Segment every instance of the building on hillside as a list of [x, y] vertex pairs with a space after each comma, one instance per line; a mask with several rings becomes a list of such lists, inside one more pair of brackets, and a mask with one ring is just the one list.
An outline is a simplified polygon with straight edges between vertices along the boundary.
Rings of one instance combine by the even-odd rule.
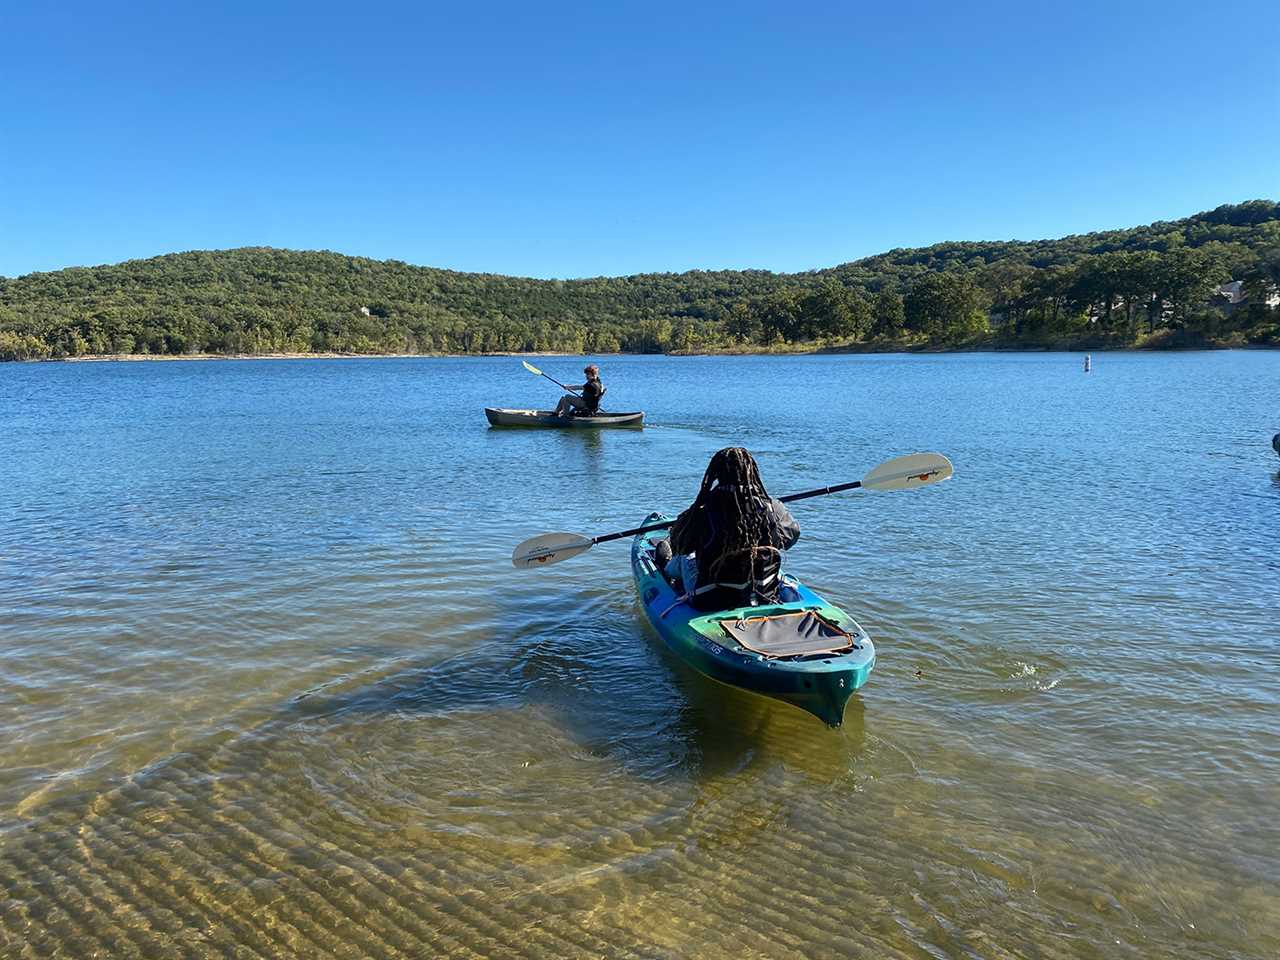
[[[1227, 283], [1219, 285], [1209, 297], [1208, 304], [1220, 310], [1229, 315], [1240, 309], [1249, 305], [1249, 294], [1242, 280], [1233, 280]], [[1280, 304], [1280, 292], [1272, 290], [1267, 293], [1265, 305], [1271, 309]]]

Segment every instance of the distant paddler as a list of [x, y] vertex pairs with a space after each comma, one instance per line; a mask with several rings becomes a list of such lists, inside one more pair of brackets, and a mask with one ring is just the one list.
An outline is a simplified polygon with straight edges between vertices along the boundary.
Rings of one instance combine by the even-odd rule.
[[595, 416], [599, 411], [600, 401], [606, 391], [600, 379], [598, 366], [590, 363], [583, 369], [588, 378], [583, 384], [569, 385], [562, 383], [526, 361], [522, 361], [522, 365], [530, 372], [548, 379], [568, 392], [560, 401], [554, 412], [554, 417], [569, 418], [576, 414], [584, 416]]
[[567, 417], [579, 414], [589, 416], [597, 413], [601, 399], [606, 390], [601, 381], [598, 365], [589, 364], [583, 369], [587, 380], [581, 385], [565, 385], [565, 389], [571, 391], [580, 391], [580, 395], [568, 393], [560, 399], [555, 411], [556, 416]]

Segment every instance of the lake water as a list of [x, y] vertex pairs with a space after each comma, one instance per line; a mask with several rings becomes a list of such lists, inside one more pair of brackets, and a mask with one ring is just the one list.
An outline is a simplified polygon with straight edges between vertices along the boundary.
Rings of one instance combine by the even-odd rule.
[[[0, 957], [1274, 957], [1280, 954], [1280, 465], [1269, 439], [1280, 427], [1280, 352], [1173, 354], [1098, 354], [1087, 376], [1079, 354], [601, 359], [610, 407], [648, 411], [644, 432], [490, 430], [482, 406], [548, 406], [558, 393], [511, 358], [0, 364]], [[855, 479], [891, 455], [937, 449], [955, 461], [955, 479], [917, 492], [829, 496], [794, 505], [804, 533], [787, 566], [859, 619], [876, 641], [879, 664], [835, 731], [794, 708], [717, 686], [668, 656], [637, 608], [624, 541], [537, 572], [511, 569], [510, 549], [525, 537], [558, 529], [599, 535], [689, 503], [710, 453], [732, 443], [751, 448], [774, 495]], [[579, 358], [544, 358], [546, 371], [573, 382]]]

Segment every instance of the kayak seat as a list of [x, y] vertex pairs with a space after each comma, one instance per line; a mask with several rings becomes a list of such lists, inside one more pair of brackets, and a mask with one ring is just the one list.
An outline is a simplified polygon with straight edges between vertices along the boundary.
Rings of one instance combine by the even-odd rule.
[[[650, 554], [658, 570], [678, 595], [675, 601], [658, 615], [664, 617], [679, 604], [687, 602], [696, 609], [707, 613], [763, 603], [792, 602], [800, 597], [798, 592], [783, 579], [781, 572], [782, 552], [777, 546], [765, 545], [729, 551], [711, 565], [709, 582], [699, 575], [697, 588], [690, 590], [684, 580], [673, 568], [669, 539], [655, 542]], [[692, 567], [693, 558], [684, 558]]]
[[600, 396], [597, 400], [597, 405], [595, 410], [580, 410], [575, 407], [571, 407], [568, 413], [568, 418], [579, 417], [587, 417], [608, 416], [602, 405], [604, 394], [607, 393], [607, 388], [602, 388]]
[[803, 610], [783, 614], [719, 621], [726, 635], [745, 648], [769, 658], [799, 658], [842, 653], [857, 647], [851, 634], [811, 610]]
[[655, 563], [659, 568], [663, 568], [671, 559], [673, 555], [669, 538], [664, 538], [652, 541], [653, 547], [653, 555]]
[[650, 541], [649, 555], [655, 569], [663, 579], [678, 595], [684, 592], [681, 578], [671, 570], [673, 557], [669, 537]]

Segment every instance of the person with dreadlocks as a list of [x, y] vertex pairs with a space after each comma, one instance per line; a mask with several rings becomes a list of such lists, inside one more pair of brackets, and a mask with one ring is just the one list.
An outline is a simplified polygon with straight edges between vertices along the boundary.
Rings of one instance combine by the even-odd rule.
[[598, 412], [600, 401], [606, 389], [601, 383], [598, 365], [590, 364], [583, 369], [588, 379], [582, 385], [569, 385], [568, 389], [581, 391], [581, 396], [567, 394], [561, 398], [555, 412], [555, 416], [564, 417], [579, 414], [589, 416]]
[[[759, 476], [758, 465], [746, 449], [731, 446], [715, 453], [706, 469], [697, 498], [673, 523], [668, 541], [659, 543], [659, 562], [666, 562], [668, 574], [681, 580], [685, 597], [700, 610], [726, 609], [761, 602], [776, 602], [780, 584], [781, 552], [798, 542], [800, 528], [784, 504], [769, 496]], [[669, 563], [663, 554], [672, 555]]]

